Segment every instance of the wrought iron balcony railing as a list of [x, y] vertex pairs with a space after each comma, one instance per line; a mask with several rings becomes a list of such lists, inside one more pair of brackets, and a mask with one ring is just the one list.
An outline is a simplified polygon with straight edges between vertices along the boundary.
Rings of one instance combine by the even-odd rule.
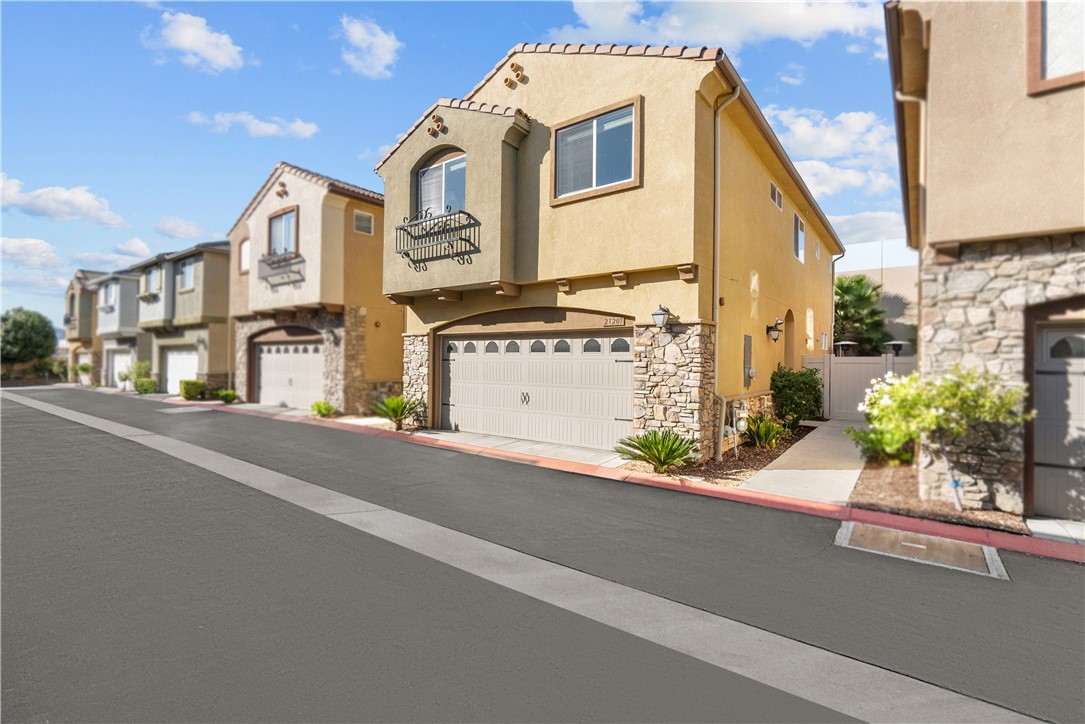
[[291, 252], [286, 254], [270, 255], [262, 257], [258, 260], [258, 278], [266, 282], [271, 286], [276, 286], [304, 281], [305, 260], [299, 253]]
[[417, 271], [425, 271], [429, 262], [451, 258], [462, 264], [471, 264], [471, 256], [480, 252], [480, 237], [481, 223], [471, 214], [463, 210], [456, 211], [446, 208], [445, 213], [433, 217], [430, 209], [422, 210], [412, 217], [404, 219], [404, 223], [396, 227], [396, 252], [402, 257]]

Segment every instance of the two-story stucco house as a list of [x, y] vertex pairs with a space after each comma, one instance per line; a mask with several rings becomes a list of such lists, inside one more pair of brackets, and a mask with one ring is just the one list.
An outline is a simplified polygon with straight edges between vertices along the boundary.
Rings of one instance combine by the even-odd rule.
[[406, 309], [404, 383], [406, 394], [425, 401], [431, 426], [607, 449], [626, 434], [665, 427], [698, 439], [702, 454], [713, 454], [721, 411], [720, 398], [764, 402], [775, 366], [801, 367], [801, 356], [831, 350], [833, 257], [843, 252], [840, 242], [727, 57], [716, 48], [520, 44], [462, 99], [441, 99], [429, 107], [376, 168], [385, 182], [387, 218], [407, 220], [388, 232], [384, 250], [384, 291]]
[[280, 162], [257, 193], [230, 232], [230, 314], [233, 330], [235, 390], [248, 401], [305, 409], [322, 399], [348, 415], [369, 412], [372, 404], [401, 390], [403, 312], [383, 297], [381, 284], [384, 206], [381, 194]]
[[147, 359], [151, 349], [151, 337], [139, 328], [139, 306], [140, 276], [127, 269], [100, 275], [88, 283], [89, 288], [96, 292], [96, 325], [95, 336], [101, 340], [101, 366], [100, 377], [95, 377], [101, 385], [107, 387], [124, 387], [125, 383], [119, 379], [120, 375], [128, 371], [135, 361]]
[[[105, 273], [85, 270], [77, 270], [67, 288], [65, 298], [64, 333], [69, 346], [68, 361], [71, 379], [88, 384], [99, 377], [101, 368], [101, 338], [96, 336], [97, 321], [96, 296], [94, 289], [90, 286], [93, 281]], [[81, 364], [88, 364], [92, 366], [92, 372], [85, 375], [76, 374], [75, 367]]]
[[231, 347], [228, 337], [230, 244], [224, 241], [198, 244], [182, 251], [158, 255], [133, 266], [130, 271], [141, 276], [139, 291], [139, 328], [150, 334], [152, 373], [162, 391], [174, 394], [180, 393], [180, 380], [197, 379], [205, 382], [207, 389], [221, 389], [229, 386], [230, 353]]
[[[908, 245], [920, 252], [919, 334], [918, 364], [923, 374], [936, 374], [957, 363], [996, 372], [1012, 384], [1029, 386], [1028, 405], [1037, 415], [1022, 431], [1004, 432], [980, 444], [966, 444], [950, 453], [965, 488], [965, 503], [1031, 515], [1085, 520], [1085, 148], [1085, 11], [1080, 3], [1014, 2], [891, 2], [886, 5], [888, 45], [896, 105], [896, 120]], [[920, 492], [929, 498], [949, 495], [946, 471], [927, 454], [920, 459]]]

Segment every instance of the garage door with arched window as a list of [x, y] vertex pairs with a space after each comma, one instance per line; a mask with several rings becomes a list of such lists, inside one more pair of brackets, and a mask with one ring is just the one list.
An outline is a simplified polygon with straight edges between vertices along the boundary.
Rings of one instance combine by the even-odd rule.
[[314, 402], [325, 399], [324, 388], [324, 340], [320, 333], [310, 329], [297, 327], [288, 327], [268, 331], [254, 337], [251, 342], [254, 398], [259, 404], [308, 410]]

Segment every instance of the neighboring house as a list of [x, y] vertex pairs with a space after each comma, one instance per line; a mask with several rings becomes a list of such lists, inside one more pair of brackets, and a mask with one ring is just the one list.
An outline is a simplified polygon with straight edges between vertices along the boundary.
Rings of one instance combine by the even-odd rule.
[[138, 328], [139, 310], [137, 297], [140, 290], [140, 276], [127, 269], [100, 275], [88, 284], [96, 293], [96, 313], [97, 323], [95, 336], [101, 339], [101, 374], [95, 378], [102, 386], [119, 388], [127, 386], [119, 376], [129, 370], [134, 362], [148, 358], [151, 347], [151, 337]]
[[836, 276], [864, 275], [871, 283], [881, 285], [881, 295], [879, 306], [885, 314], [885, 327], [892, 340], [905, 343], [901, 346], [899, 354], [903, 356], [913, 356], [916, 352], [918, 289], [918, 266], [914, 265], [889, 267], [843, 272], [838, 271]]
[[[1085, 167], [1085, 44], [1085, 7], [1080, 3], [1021, 3], [890, 2], [886, 6], [889, 55], [896, 101], [896, 120], [908, 245], [920, 252], [919, 369], [929, 376], [956, 364], [987, 369], [1016, 385], [1028, 385], [1028, 406], [1038, 413], [1021, 434], [998, 434], [982, 444], [954, 448], [952, 455], [969, 504], [1026, 514], [1085, 520]], [[948, 496], [947, 473], [926, 454], [920, 460], [920, 492], [929, 497]]]
[[[442, 99], [431, 105], [376, 167], [385, 182], [387, 218], [406, 221], [389, 231], [384, 253], [384, 291], [406, 309], [404, 392], [425, 402], [431, 426], [607, 449], [628, 434], [666, 427], [698, 439], [701, 453], [712, 454], [720, 412], [715, 393], [761, 406], [778, 363], [799, 369], [802, 355], [831, 350], [833, 259], [843, 247], [725, 54], [714, 48], [518, 44], [463, 100]], [[668, 311], [671, 318], [660, 328], [652, 314]]]
[[203, 380], [209, 390], [226, 388], [229, 384], [231, 345], [228, 337], [230, 244], [226, 241], [198, 244], [183, 251], [159, 255], [131, 267], [132, 272], [140, 275], [139, 312], [139, 328], [151, 334], [149, 359], [160, 390], [179, 395], [181, 379]]
[[[67, 288], [65, 297], [64, 336], [69, 346], [68, 360], [70, 379], [89, 385], [92, 380], [100, 379], [101, 369], [101, 338], [96, 335], [97, 322], [96, 293], [90, 285], [94, 280], [104, 275], [103, 272], [77, 270]], [[81, 364], [91, 364], [92, 372], [88, 374], [77, 373], [75, 367]]]
[[383, 298], [381, 286], [384, 209], [381, 194], [280, 162], [229, 232], [231, 248], [230, 283], [230, 315], [232, 320], [236, 391], [248, 401], [305, 409], [323, 399], [345, 414], [367, 414], [374, 403], [401, 390], [403, 312]]

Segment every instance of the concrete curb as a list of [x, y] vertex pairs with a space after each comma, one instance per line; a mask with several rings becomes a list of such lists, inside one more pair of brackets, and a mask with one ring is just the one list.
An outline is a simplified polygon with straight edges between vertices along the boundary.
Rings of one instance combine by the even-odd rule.
[[611, 468], [432, 438], [411, 433], [390, 431], [317, 418], [270, 414], [253, 410], [244, 410], [216, 403], [187, 402], [180, 400], [164, 400], [170, 404], [199, 405], [211, 410], [321, 426], [373, 436], [391, 438], [405, 442], [533, 465], [549, 469], [723, 499], [741, 503], [838, 520], [869, 524], [909, 532], [951, 539], [1016, 552], [1071, 562], [1085, 564], [1085, 546], [994, 530], [782, 496], [742, 489], [722, 487], [699, 481]]

